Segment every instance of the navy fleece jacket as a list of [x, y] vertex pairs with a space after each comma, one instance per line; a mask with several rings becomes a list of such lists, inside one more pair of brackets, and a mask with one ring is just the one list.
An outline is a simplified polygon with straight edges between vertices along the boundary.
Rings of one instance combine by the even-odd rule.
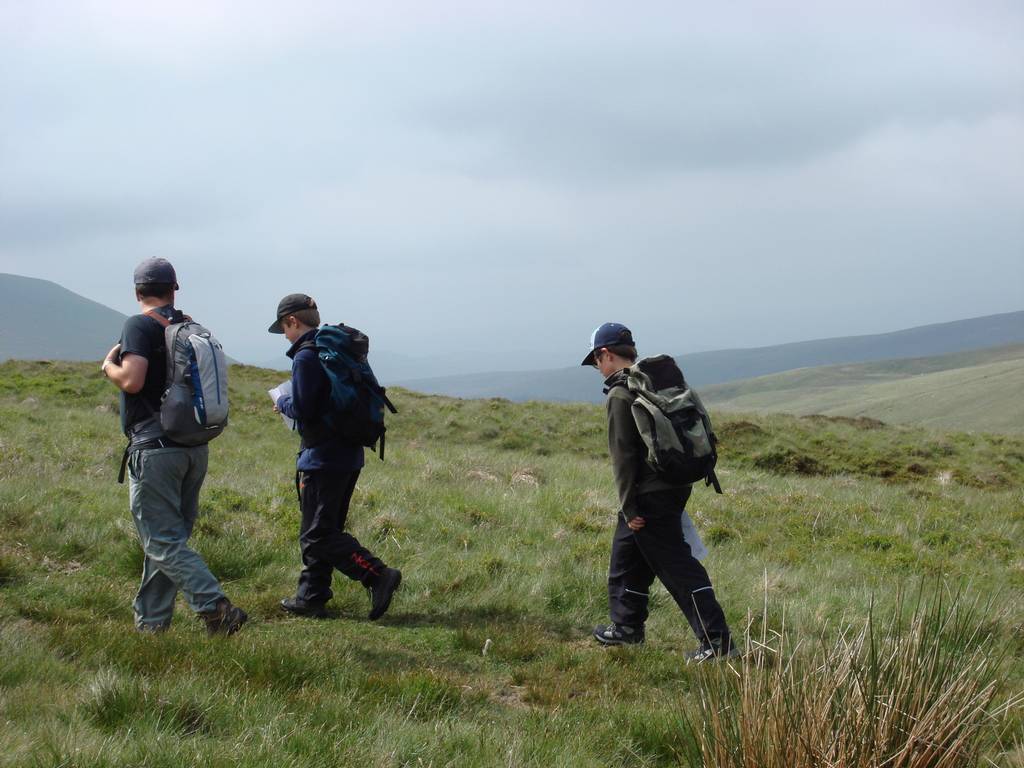
[[[287, 353], [292, 360], [292, 396], [284, 395], [277, 400], [277, 407], [282, 413], [296, 421], [298, 430], [302, 434], [304, 424], [316, 424], [328, 410], [330, 385], [326, 374], [322, 368], [314, 348], [299, 349], [304, 342], [313, 340], [316, 333], [315, 329], [306, 333], [294, 343]], [[364, 467], [364, 453], [363, 446], [347, 442], [337, 437], [332, 437], [325, 441], [300, 451], [297, 460], [297, 469], [301, 471], [331, 470], [342, 471], [354, 471]]]

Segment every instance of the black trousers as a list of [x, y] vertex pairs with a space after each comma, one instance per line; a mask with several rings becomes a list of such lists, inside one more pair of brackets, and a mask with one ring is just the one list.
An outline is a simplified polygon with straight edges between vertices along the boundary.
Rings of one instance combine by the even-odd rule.
[[300, 497], [301, 523], [299, 540], [304, 568], [300, 576], [296, 597], [311, 602], [325, 602], [332, 597], [331, 585], [333, 570], [337, 569], [349, 578], [368, 585], [385, 566], [379, 559], [361, 545], [356, 538], [343, 530], [351, 500], [360, 472], [339, 472], [328, 470], [298, 472], [297, 477]]
[[690, 494], [689, 488], [682, 490], [660, 491], [642, 495], [640, 499], [641, 514], [647, 523], [637, 532], [630, 530], [621, 514], [613, 539], [608, 582], [610, 617], [613, 623], [641, 628], [648, 617], [649, 589], [655, 577], [659, 579], [679, 606], [699, 641], [718, 640], [729, 641], [729, 631], [722, 608], [716, 600], [709, 576], [701, 563], [694, 557], [682, 534], [682, 514]]

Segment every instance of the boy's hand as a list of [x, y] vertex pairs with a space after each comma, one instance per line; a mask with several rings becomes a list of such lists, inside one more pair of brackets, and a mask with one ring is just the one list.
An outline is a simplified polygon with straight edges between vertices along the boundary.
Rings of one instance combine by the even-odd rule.
[[640, 516], [637, 516], [627, 521], [627, 525], [630, 529], [634, 531], [638, 531], [644, 527], [646, 522], [644, 518]]

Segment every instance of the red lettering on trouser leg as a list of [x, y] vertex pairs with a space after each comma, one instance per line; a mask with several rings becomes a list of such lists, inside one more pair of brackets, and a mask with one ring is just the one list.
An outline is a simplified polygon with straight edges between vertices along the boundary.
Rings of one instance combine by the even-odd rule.
[[351, 558], [358, 566], [376, 576], [380, 575], [378, 571], [374, 569], [368, 560], [367, 560], [358, 553], [352, 553]]

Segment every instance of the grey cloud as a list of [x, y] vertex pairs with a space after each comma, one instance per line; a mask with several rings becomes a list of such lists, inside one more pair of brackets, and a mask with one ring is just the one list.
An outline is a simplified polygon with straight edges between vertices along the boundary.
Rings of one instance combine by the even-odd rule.
[[[478, 16], [469, 2], [432, 24], [412, 15], [394, 23], [384, 8], [366, 29], [318, 17], [317, 29], [306, 29], [293, 6], [239, 4], [209, 31], [183, 32], [195, 19], [162, 5], [153, 24], [139, 4], [147, 37], [120, 28], [96, 35], [110, 21], [71, 19], [55, 39], [51, 20], [39, 18], [39, 35], [0, 49], [0, 269], [54, 279], [95, 299], [131, 312], [130, 269], [143, 254], [167, 255], [184, 275], [182, 301], [209, 321], [237, 356], [258, 361], [282, 354], [280, 339], [265, 333], [265, 313], [288, 290], [313, 291], [332, 317], [366, 327], [378, 351], [424, 356], [423, 326], [442, 328], [472, 367], [543, 367], [574, 359], [593, 326], [608, 318], [631, 323], [651, 347], [676, 350], [787, 341], [818, 335], [879, 331], [963, 315], [1021, 308], [1021, 165], [1024, 86], [1020, 10], [983, 1], [959, 8], [941, 3], [738, 4], [734, 12], [655, 2], [656, 11], [594, 1], [573, 3], [575, 12], [527, 4]], [[283, 35], [250, 36], [249, 17], [276, 13], [298, 22]], [[695, 275], [713, 288], [685, 290]]]
[[60, 199], [23, 201], [5, 201], [0, 197], [0, 248], [28, 250], [35, 247], [80, 246], [84, 241], [106, 237], [130, 237], [167, 231], [198, 230], [222, 219], [226, 212], [214, 201], [175, 196], [158, 198], [149, 197]]
[[912, 36], [905, 40], [779, 41], [777, 45], [724, 40], [711, 45], [680, 39], [675, 46], [660, 40], [661, 48], [647, 48], [642, 44], [545, 50], [492, 63], [468, 76], [469, 82], [421, 108], [419, 116], [438, 133], [477, 142], [483, 149], [466, 163], [474, 171], [579, 178], [666, 176], [680, 172], [792, 166], [841, 149], [891, 123], [930, 124], [945, 120], [974, 120], [1000, 111], [1024, 109], [1024, 72], [1007, 61], [971, 60], [970, 52], [918, 43]]

